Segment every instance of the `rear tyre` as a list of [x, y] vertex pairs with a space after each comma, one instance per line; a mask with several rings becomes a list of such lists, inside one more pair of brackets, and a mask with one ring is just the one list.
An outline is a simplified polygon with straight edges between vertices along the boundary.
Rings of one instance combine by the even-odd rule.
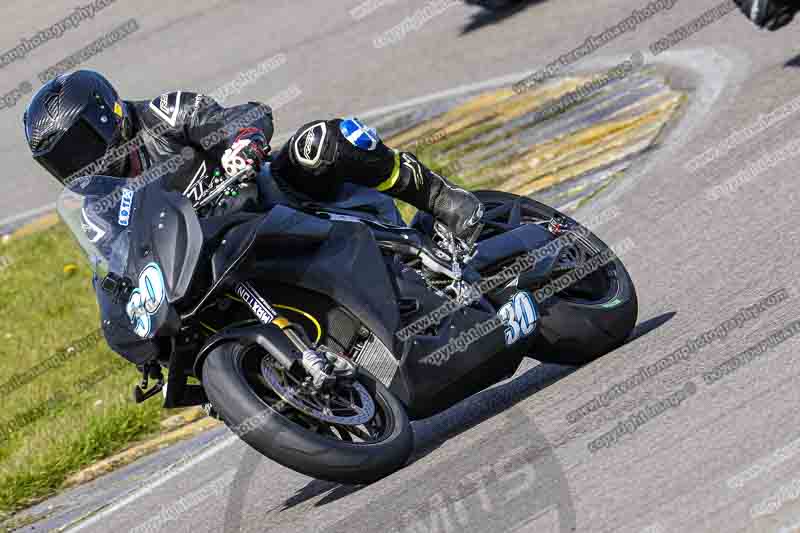
[[[623, 345], [635, 327], [638, 313], [638, 300], [632, 279], [620, 260], [614, 256], [612, 260], [583, 277], [577, 283], [554, 293], [539, 304], [542, 312], [540, 333], [534, 341], [531, 356], [542, 361], [568, 365], [583, 365]], [[480, 240], [522, 224], [539, 224], [549, 228], [556, 221], [573, 230], [582, 228], [584, 237], [569, 250], [565, 248], [561, 253], [569, 258], [570, 267], [566, 265], [557, 277], [574, 272], [578, 266], [598, 255], [611, 250], [604, 242], [573, 219], [546, 205], [529, 198], [499, 191], [476, 191], [476, 196], [485, 204], [488, 219]]]

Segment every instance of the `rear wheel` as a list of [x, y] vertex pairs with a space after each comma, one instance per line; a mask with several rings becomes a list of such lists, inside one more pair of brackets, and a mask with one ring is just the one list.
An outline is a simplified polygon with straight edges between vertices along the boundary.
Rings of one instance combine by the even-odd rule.
[[[359, 369], [354, 381], [340, 383], [324, 394], [318, 393], [281, 367], [274, 358], [257, 346], [244, 346], [238, 343], [228, 343], [218, 347], [209, 354], [203, 365], [203, 383], [208, 396], [227, 424], [238, 436], [262, 454], [291, 469], [316, 478], [342, 483], [355, 484], [370, 483], [395, 471], [405, 464], [413, 449], [413, 434], [403, 406], [377, 379], [364, 369]], [[343, 356], [330, 352], [332, 357], [347, 361]]]
[[[614, 254], [609, 261], [600, 261], [601, 257], [607, 257], [610, 249], [604, 242], [573, 219], [546, 205], [529, 198], [498, 191], [477, 191], [476, 194], [486, 207], [485, 226], [479, 241], [526, 224], [539, 224], [556, 236], [580, 229], [580, 236], [561, 249], [553, 279], [569, 279], [571, 284], [561, 289], [553, 287], [531, 287], [534, 291], [543, 289], [539, 294], [548, 294], [547, 298], [539, 301], [542, 313], [540, 332], [535, 341], [532, 356], [540, 360], [562, 364], [579, 365], [587, 363], [611, 351], [625, 343], [636, 324], [638, 309], [637, 295], [631, 278], [621, 261]], [[603, 265], [598, 268], [585, 268], [590, 263]]]

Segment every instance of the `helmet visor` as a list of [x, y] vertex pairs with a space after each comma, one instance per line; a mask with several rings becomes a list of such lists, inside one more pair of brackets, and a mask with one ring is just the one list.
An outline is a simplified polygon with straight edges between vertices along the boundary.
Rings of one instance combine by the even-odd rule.
[[[34, 159], [62, 183], [73, 180], [78, 177], [93, 174], [102, 173], [102, 162], [108, 146], [102, 137], [84, 120], [80, 119], [74, 124], [50, 147], [44, 151], [34, 154]], [[96, 162], [99, 168], [92, 168], [81, 171], [86, 167]]]

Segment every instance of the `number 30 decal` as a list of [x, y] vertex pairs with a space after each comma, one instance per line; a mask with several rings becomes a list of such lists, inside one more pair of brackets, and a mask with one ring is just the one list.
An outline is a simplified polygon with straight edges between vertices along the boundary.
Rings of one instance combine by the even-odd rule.
[[126, 309], [127, 314], [130, 319], [136, 334], [143, 338], [149, 337], [151, 333], [152, 321], [151, 317], [158, 311], [165, 299], [166, 295], [164, 278], [161, 269], [157, 263], [149, 263], [139, 275], [137, 288], [132, 291]]
[[509, 302], [502, 307], [498, 312], [498, 316], [503, 319], [506, 324], [505, 337], [506, 344], [510, 346], [515, 343], [522, 337], [528, 336], [535, 330], [538, 318], [535, 306], [529, 293], [525, 292], [519, 292], [514, 295]]

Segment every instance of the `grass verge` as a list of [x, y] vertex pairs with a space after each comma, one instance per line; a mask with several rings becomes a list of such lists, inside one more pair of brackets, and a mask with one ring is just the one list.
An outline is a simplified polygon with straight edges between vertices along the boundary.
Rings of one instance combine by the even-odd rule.
[[135, 440], [158, 431], [163, 414], [157, 399], [138, 406], [131, 401], [131, 387], [139, 377], [136, 369], [110, 350], [98, 332], [99, 318], [91, 282], [91, 273], [80, 257], [79, 250], [62, 224], [41, 232], [0, 244], [0, 255], [6, 258], [6, 267], [0, 271], [0, 459], [0, 519], [55, 492], [69, 475], [97, 460], [119, 451]]

